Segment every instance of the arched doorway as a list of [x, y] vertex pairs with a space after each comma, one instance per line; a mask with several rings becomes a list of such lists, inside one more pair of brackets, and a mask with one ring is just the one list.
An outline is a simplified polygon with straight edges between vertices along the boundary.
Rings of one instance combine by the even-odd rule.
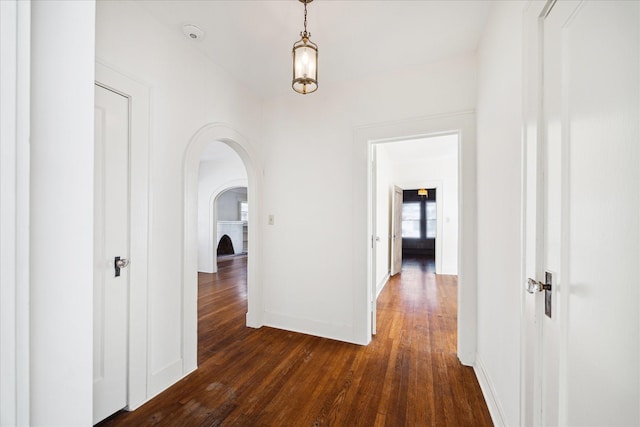
[[[183, 370], [185, 374], [197, 369], [197, 294], [198, 250], [198, 179], [201, 156], [210, 142], [217, 141], [225, 144], [236, 152], [242, 161], [247, 172], [248, 190], [247, 196], [250, 218], [260, 218], [262, 175], [257, 157], [248, 141], [239, 133], [227, 125], [214, 123], [206, 125], [195, 133], [186, 150], [184, 162], [184, 233], [182, 294], [183, 304]], [[250, 327], [262, 327], [263, 300], [262, 291], [256, 279], [260, 274], [261, 235], [256, 221], [251, 221], [247, 232], [252, 236], [248, 243], [248, 252], [253, 253], [247, 264], [247, 304], [246, 325]]]

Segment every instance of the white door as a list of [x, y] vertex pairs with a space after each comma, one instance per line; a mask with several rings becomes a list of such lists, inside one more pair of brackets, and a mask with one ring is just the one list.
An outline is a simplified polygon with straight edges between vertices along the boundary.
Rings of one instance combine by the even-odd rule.
[[392, 276], [401, 272], [402, 266], [402, 215], [403, 193], [401, 188], [394, 186], [394, 191], [392, 207], [392, 261], [391, 274]]
[[116, 257], [128, 259], [129, 243], [128, 217], [129, 191], [129, 98], [96, 84], [95, 89], [95, 155], [94, 246], [94, 396], [94, 424], [126, 406], [127, 402], [127, 372], [128, 296], [129, 280], [128, 268], [121, 268], [118, 276], [116, 272]]
[[[640, 425], [640, 295], [638, 283], [640, 259], [640, 158], [639, 154], [640, 52], [640, 3], [623, 1], [558, 1], [541, 15], [541, 108], [538, 135], [530, 131], [537, 126], [529, 113], [527, 133], [526, 274], [534, 280], [544, 283], [547, 271], [553, 275], [552, 288], [524, 296], [523, 384], [523, 425]], [[536, 111], [535, 103], [527, 102], [527, 112]]]

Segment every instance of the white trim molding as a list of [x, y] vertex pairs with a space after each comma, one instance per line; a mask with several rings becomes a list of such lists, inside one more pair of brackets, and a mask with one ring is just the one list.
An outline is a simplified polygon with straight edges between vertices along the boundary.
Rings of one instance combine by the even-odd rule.
[[376, 300], [384, 288], [387, 284], [390, 278], [390, 274], [388, 272], [383, 278], [377, 285], [376, 290]]
[[354, 130], [353, 149], [353, 170], [352, 193], [354, 197], [353, 223], [359, 225], [353, 228], [353, 242], [361, 242], [354, 246], [354, 266], [365, 266], [362, 270], [354, 268], [354, 279], [356, 283], [361, 283], [354, 298], [355, 323], [353, 327], [354, 342], [365, 344], [370, 343], [372, 328], [372, 308], [370, 303], [374, 286], [372, 270], [373, 261], [370, 240], [373, 230], [372, 200], [373, 185], [370, 171], [372, 144], [407, 140], [454, 133], [458, 134], [459, 213], [458, 228], [459, 241], [458, 252], [458, 357], [462, 363], [469, 366], [473, 365], [476, 356], [477, 318], [477, 288], [476, 277], [477, 273], [476, 188], [476, 120], [474, 111], [463, 111], [410, 119], [396, 122], [376, 124], [359, 127]]
[[488, 407], [493, 423], [496, 427], [503, 427], [507, 425], [505, 422], [506, 418], [498, 397], [488, 374], [487, 374], [482, 361], [480, 357], [477, 357], [473, 368], [479, 383], [482, 392]]
[[0, 312], [2, 320], [0, 324], [0, 425], [29, 425], [30, 392], [29, 315], [29, 257], [30, 177], [29, 143], [30, 127], [30, 53], [31, 3], [25, 1], [9, 0], [0, 2], [0, 97], [0, 188]]
[[129, 99], [130, 107], [130, 244], [130, 260], [131, 258], [129, 296], [129, 321], [128, 396], [127, 409], [132, 410], [140, 406], [150, 398], [148, 383], [150, 374], [147, 367], [148, 341], [148, 263], [149, 241], [149, 213], [150, 105], [150, 89], [145, 85], [107, 66], [100, 62], [96, 62], [96, 82], [124, 95]]

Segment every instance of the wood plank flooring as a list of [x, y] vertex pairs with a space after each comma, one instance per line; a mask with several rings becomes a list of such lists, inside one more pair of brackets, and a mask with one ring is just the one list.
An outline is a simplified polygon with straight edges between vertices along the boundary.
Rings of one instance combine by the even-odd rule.
[[246, 257], [233, 257], [221, 261], [218, 274], [199, 274], [199, 327], [198, 370], [134, 412], [121, 412], [102, 422], [99, 426], [442, 426], [491, 426], [491, 419], [472, 368], [462, 366], [456, 358], [456, 276], [433, 275], [433, 262], [422, 259], [406, 259], [402, 273], [391, 279], [378, 299], [378, 333], [367, 347], [269, 328], [252, 329], [244, 327], [246, 308]]

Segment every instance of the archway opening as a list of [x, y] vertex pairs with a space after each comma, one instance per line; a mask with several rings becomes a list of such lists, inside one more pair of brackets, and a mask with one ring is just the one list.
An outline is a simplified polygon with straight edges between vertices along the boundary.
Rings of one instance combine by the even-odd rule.
[[[217, 267], [216, 259], [217, 233], [214, 229], [217, 224], [214, 207], [219, 194], [231, 188], [247, 187], [246, 207], [248, 218], [259, 218], [259, 198], [262, 174], [251, 146], [243, 136], [225, 124], [209, 124], [200, 129], [193, 137], [186, 150], [184, 164], [185, 207], [184, 212], [183, 290], [183, 368], [184, 374], [194, 371], [198, 365], [198, 342], [202, 337], [198, 328], [198, 274], [207, 268], [208, 274], [212, 274]], [[247, 242], [247, 253], [254, 254], [249, 259], [245, 254], [244, 259], [246, 274], [246, 302], [243, 308], [243, 327], [262, 327], [262, 290], [256, 283], [260, 266], [260, 233], [255, 221], [247, 223], [247, 234], [252, 237]], [[244, 176], [234, 176], [222, 173], [232, 163], [244, 171]], [[220, 152], [226, 152], [231, 162], [218, 160]], [[200, 185], [202, 181], [212, 180], [217, 176], [217, 185]]]

